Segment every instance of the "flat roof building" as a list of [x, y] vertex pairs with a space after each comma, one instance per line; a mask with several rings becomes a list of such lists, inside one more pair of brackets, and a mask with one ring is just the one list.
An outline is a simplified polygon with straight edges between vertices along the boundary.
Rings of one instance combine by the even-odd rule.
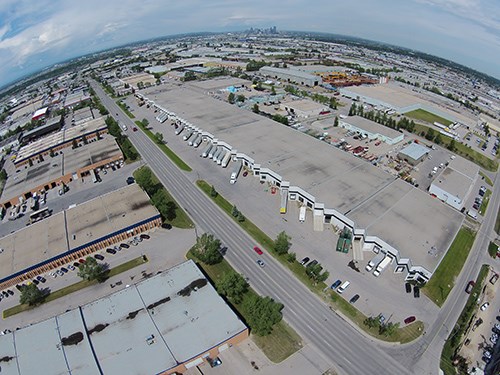
[[326, 111], [330, 111], [329, 107], [319, 103], [313, 101], [309, 99], [301, 99], [303, 100], [298, 100], [283, 102], [279, 106], [286, 111], [299, 117], [307, 118], [311, 116], [318, 116], [321, 112]]
[[460, 157], [457, 157], [449, 163], [449, 165], [439, 174], [438, 174], [429, 187], [429, 192], [449, 205], [458, 210], [462, 209], [477, 180], [479, 173], [479, 166]]
[[261, 68], [260, 67], [259, 72], [264, 75], [270, 77], [286, 82], [298, 84], [312, 87], [321, 84], [321, 78], [319, 77], [302, 71], [289, 69], [279, 68], [265, 66]]
[[55, 131], [60, 129], [62, 125], [62, 116], [60, 115], [47, 120], [46, 124], [35, 128], [29, 131], [23, 133], [20, 140], [21, 143], [25, 143], [35, 139], [39, 137]]
[[24, 327], [0, 337], [0, 349], [3, 355], [2, 372], [18, 375], [71, 373], [76, 374], [159, 374], [166, 375], [184, 372], [188, 369], [205, 363], [217, 357], [219, 353], [239, 343], [248, 337], [248, 329], [218, 294], [191, 259], [162, 273], [102, 298], [44, 321]]
[[406, 161], [412, 165], [416, 165], [425, 159], [429, 153], [429, 149], [428, 148], [417, 143], [414, 142], [409, 145], [401, 150], [398, 154], [398, 158]]
[[132, 184], [114, 192], [106, 194], [51, 216], [8, 235], [0, 239], [0, 246], [3, 250], [1, 257], [10, 261], [0, 261], [0, 289], [31, 279], [37, 275], [59, 266], [78, 259], [120, 241], [161, 224], [161, 219], [159, 213], [149, 202], [149, 198], [138, 185]]
[[350, 116], [338, 122], [340, 126], [349, 130], [354, 131], [362, 135], [367, 137], [371, 140], [377, 139], [391, 145], [401, 142], [404, 138], [404, 134], [396, 130], [379, 124], [373, 121], [364, 118], [360, 116]]
[[[181, 87], [167, 83], [161, 87], [145, 90], [142, 94], [151, 104], [185, 126], [201, 133], [210, 142], [230, 150], [235, 160], [239, 160], [261, 180], [277, 187], [288, 200], [297, 201], [313, 210], [313, 230], [322, 231], [327, 224], [341, 228], [348, 226], [354, 233], [353, 244], [366, 242], [377, 245], [382, 251], [391, 253], [396, 260], [401, 272], [408, 271], [408, 279], [419, 279], [428, 280], [434, 271], [435, 262], [417, 263], [421, 255], [414, 253], [435, 245], [440, 249], [448, 249], [461, 224], [462, 215], [449, 207], [440, 203], [424, 192], [404, 183], [404, 193], [398, 199], [389, 194], [393, 189], [400, 191], [402, 182], [363, 159], [358, 158], [327, 143], [266, 118], [212, 98], [188, 84]], [[399, 237], [412, 236], [419, 244], [399, 240], [395, 241], [396, 234], [382, 230], [392, 225], [399, 218]], [[387, 210], [356, 211], [357, 207], [379, 200]], [[407, 207], [418, 207], [423, 214], [413, 215]], [[367, 222], [377, 222], [376, 226], [362, 226]], [[427, 231], [421, 232], [415, 228], [425, 227]], [[400, 220], [401, 216], [408, 216], [412, 219]], [[361, 220], [366, 216], [370, 221]]]

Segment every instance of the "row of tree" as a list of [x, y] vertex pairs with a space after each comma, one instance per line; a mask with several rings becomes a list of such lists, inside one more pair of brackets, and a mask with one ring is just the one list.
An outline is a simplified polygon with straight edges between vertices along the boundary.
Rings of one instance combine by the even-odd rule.
[[137, 160], [139, 158], [139, 154], [128, 138], [128, 137], [122, 134], [121, 130], [117, 121], [111, 116], [107, 116], [105, 122], [108, 128], [109, 133], [116, 138], [117, 142], [119, 145], [126, 159], [133, 161]]
[[388, 322], [382, 323], [379, 318], [380, 317], [368, 317], [364, 320], [364, 324], [370, 328], [377, 328], [378, 330], [379, 335], [383, 335], [387, 337], [391, 336], [395, 333], [396, 333], [399, 328], [400, 323], [396, 323]]
[[151, 202], [159, 211], [163, 221], [173, 221], [177, 216], [176, 212], [178, 207], [168, 194], [163, 186], [157, 179], [149, 167], [140, 167], [135, 173], [135, 177], [136, 181], [143, 190], [149, 195]]
[[[261, 297], [250, 291], [249, 284], [242, 275], [232, 270], [223, 274], [217, 281], [215, 286], [219, 294], [225, 297], [234, 304], [241, 306], [245, 320], [250, 327], [253, 334], [261, 336], [270, 334], [274, 325], [281, 321], [282, 317], [281, 311], [283, 308], [283, 304], [275, 302], [271, 297]], [[211, 265], [220, 263], [223, 259], [221, 244], [220, 240], [216, 239], [212, 234], [204, 233], [197, 240], [195, 245], [191, 251], [194, 256], [200, 261], [206, 264]]]

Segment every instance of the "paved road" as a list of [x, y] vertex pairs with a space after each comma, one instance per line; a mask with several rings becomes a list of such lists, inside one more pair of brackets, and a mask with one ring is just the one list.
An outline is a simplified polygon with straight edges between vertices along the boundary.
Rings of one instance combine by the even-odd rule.
[[467, 261], [452, 290], [433, 325], [427, 329], [426, 335], [421, 339], [411, 344], [390, 350], [390, 354], [417, 373], [422, 374], [436, 374], [439, 366], [441, 352], [445, 341], [453, 328], [467, 300], [468, 295], [463, 292], [469, 280], [475, 280], [483, 264], [491, 264], [491, 259], [487, 252], [489, 242], [497, 237], [494, 228], [500, 202], [500, 182], [497, 174], [491, 176], [494, 181], [494, 187], [488, 209]]
[[229, 249], [225, 258], [240, 272], [249, 278], [250, 284], [261, 294], [271, 296], [285, 305], [283, 312], [285, 319], [307, 340], [316, 346], [325, 356], [335, 363], [340, 373], [351, 374], [369, 373], [378, 374], [410, 374], [408, 370], [342, 319], [339, 315], [331, 311], [317, 296], [312, 293], [286, 269], [270, 256], [266, 254], [260, 257], [267, 263], [263, 269], [256, 264], [258, 256], [252, 249], [255, 243], [238, 225], [223, 212], [180, 171], [149, 139], [142, 131], [132, 133], [133, 122], [124, 115], [113, 100], [107, 96], [99, 86], [93, 83], [93, 87], [103, 103], [112, 114], [119, 113], [119, 120], [128, 125], [127, 135], [150, 167], [179, 203], [190, 215], [201, 230], [213, 233]]

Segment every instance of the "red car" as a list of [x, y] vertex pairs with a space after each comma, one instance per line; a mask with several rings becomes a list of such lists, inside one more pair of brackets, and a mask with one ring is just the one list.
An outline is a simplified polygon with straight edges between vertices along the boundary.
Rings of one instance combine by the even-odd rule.
[[405, 324], [409, 324], [415, 321], [416, 319], [416, 317], [415, 316], [411, 316], [407, 318], [404, 321]]
[[136, 132], [138, 130], [137, 127], [133, 127], [133, 131]]
[[263, 251], [258, 247], [256, 246], [253, 248], [255, 252], [259, 255], [262, 255], [263, 253]]

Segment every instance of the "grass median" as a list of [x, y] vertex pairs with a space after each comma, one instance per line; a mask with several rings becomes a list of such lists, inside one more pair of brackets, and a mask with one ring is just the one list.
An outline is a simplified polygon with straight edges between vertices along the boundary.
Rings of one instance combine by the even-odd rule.
[[492, 181], [484, 172], [480, 171], [479, 173], [482, 178], [489, 186], [493, 186], [493, 182]]
[[127, 107], [121, 100], [117, 100], [116, 103], [122, 110], [124, 112], [125, 112], [130, 119], [134, 119], [135, 117], [135, 115], [130, 112]]
[[141, 121], [135, 121], [136, 125], [141, 128], [141, 129], [166, 155], [170, 158], [173, 163], [177, 165], [180, 169], [184, 171], [191, 172], [192, 170], [182, 159], [163, 143], [158, 143], [156, 138], [152, 131], [147, 128], [147, 127], [143, 125]]
[[454, 286], [455, 280], [458, 277], [467, 258], [474, 241], [476, 233], [467, 227], [462, 227], [458, 233], [443, 259], [427, 284], [423, 287], [422, 291], [435, 303], [441, 307]]
[[[273, 327], [272, 333], [266, 336], [261, 336], [251, 335], [252, 339], [272, 362], [277, 363], [281, 362], [297, 351], [302, 348], [302, 344], [300, 336], [285, 322], [282, 320]], [[198, 261], [192, 256], [191, 252], [187, 252], [187, 259], [193, 259], [204, 272], [214, 285], [220, 280], [224, 273], [228, 273], [233, 271], [232, 267], [226, 260], [214, 265], [208, 265]], [[247, 314], [243, 306], [245, 298], [249, 298], [257, 293], [250, 288], [248, 292], [244, 295], [244, 299], [240, 304], [236, 304], [229, 301], [225, 301], [233, 307], [245, 321]]]
[[483, 200], [480, 207], [480, 214], [484, 216], [486, 213], [487, 208], [489, 203], [490, 198], [492, 193], [490, 189], [487, 189], [483, 197]]
[[434, 114], [422, 109], [417, 109], [412, 111], [405, 113], [405, 116], [410, 117], [414, 119], [425, 121], [432, 124], [435, 122], [437, 122], [443, 125], [447, 126], [453, 123], [450, 121], [444, 118]]
[[[94, 280], [92, 281], [82, 280], [80, 281], [58, 290], [52, 292], [45, 298], [43, 303], [47, 303], [55, 300], [90, 286], [98, 284], [98, 282]], [[142, 256], [133, 259], [109, 270], [107, 277], [108, 278], [112, 277], [148, 262], [147, 257], [145, 261]], [[5, 319], [16, 314], [38, 307], [24, 304], [19, 304], [3, 311], [3, 319]]]
[[275, 258], [291, 271], [305, 286], [318, 295], [325, 298], [333, 309], [339, 311], [346, 316], [361, 329], [373, 336], [384, 341], [395, 342], [408, 342], [413, 340], [422, 334], [423, 323], [419, 321], [405, 327], [399, 328], [395, 334], [389, 337], [379, 335], [377, 331], [370, 328], [363, 323], [366, 317], [352, 305], [335, 293], [330, 291], [325, 283], [315, 283], [310, 279], [306, 273], [306, 269], [297, 261], [291, 262], [287, 261], [284, 257], [280, 256], [273, 251], [274, 241], [254, 224], [246, 218], [242, 223], [232, 216], [232, 204], [219, 194], [215, 197], [211, 196], [211, 186], [203, 180], [197, 180], [197, 186], [204, 192], [224, 211], [231, 217], [253, 238], [266, 249]]

